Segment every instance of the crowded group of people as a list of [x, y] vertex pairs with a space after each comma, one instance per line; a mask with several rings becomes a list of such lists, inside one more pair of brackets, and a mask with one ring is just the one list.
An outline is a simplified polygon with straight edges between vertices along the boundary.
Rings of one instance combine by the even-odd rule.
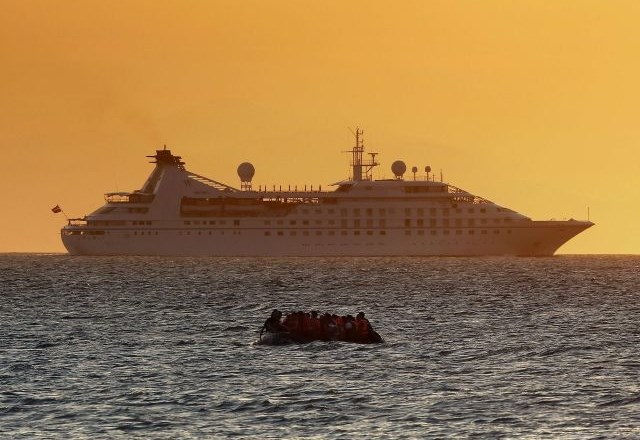
[[306, 312], [299, 311], [287, 313], [283, 318], [283, 313], [276, 309], [265, 322], [260, 332], [260, 338], [264, 332], [275, 334], [285, 335], [294, 342], [327, 341], [341, 341], [361, 343], [378, 343], [383, 341], [380, 335], [374, 330], [362, 311], [355, 316], [349, 315], [342, 316], [326, 313], [320, 314], [316, 311]]

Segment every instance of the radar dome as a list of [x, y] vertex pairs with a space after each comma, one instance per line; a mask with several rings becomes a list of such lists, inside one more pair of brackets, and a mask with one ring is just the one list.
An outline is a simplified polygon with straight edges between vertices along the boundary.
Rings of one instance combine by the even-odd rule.
[[406, 172], [406, 165], [403, 161], [399, 160], [396, 161], [392, 163], [391, 169], [395, 176], [399, 178]]
[[244, 162], [238, 166], [237, 172], [242, 182], [251, 182], [252, 179], [255, 173], [255, 169], [253, 165], [252, 164], [248, 162]]

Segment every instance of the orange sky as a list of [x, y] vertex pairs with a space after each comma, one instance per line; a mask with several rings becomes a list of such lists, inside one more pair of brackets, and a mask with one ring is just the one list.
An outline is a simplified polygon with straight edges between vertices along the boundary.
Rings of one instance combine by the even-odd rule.
[[636, 1], [544, 0], [422, 1], [115, 1], [0, 1], [0, 133], [3, 148], [2, 183], [4, 213], [0, 221], [0, 252], [64, 251], [58, 235], [65, 218], [49, 211], [58, 202], [69, 216], [83, 216], [102, 204], [103, 192], [139, 189], [151, 168], [144, 157], [164, 142], [183, 157], [191, 171], [237, 186], [236, 166], [247, 159], [256, 166], [255, 184], [328, 184], [348, 176], [348, 157], [341, 153], [353, 144], [347, 126], [363, 126], [367, 149], [380, 152], [377, 177], [390, 177], [389, 164], [399, 158], [411, 166], [442, 168], [448, 182], [536, 219], [586, 218], [588, 205], [596, 225], [561, 248], [560, 253], [639, 253], [640, 133], [640, 3]]

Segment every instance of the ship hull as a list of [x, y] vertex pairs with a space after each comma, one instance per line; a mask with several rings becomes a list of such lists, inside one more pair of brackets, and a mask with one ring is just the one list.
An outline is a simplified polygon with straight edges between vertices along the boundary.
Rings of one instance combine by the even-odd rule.
[[100, 233], [66, 234], [63, 229], [62, 240], [70, 255], [84, 255], [103, 256], [114, 255], [147, 256], [248, 256], [260, 257], [281, 256], [501, 256], [551, 256], [567, 241], [594, 224], [588, 221], [532, 221], [524, 225], [496, 228], [468, 228], [445, 230], [441, 229], [386, 229], [383, 236], [376, 230], [361, 230], [356, 236], [353, 230], [304, 230], [298, 229], [266, 230], [262, 228], [200, 228], [182, 229], [162, 228], [143, 230], [123, 229], [101, 230]]

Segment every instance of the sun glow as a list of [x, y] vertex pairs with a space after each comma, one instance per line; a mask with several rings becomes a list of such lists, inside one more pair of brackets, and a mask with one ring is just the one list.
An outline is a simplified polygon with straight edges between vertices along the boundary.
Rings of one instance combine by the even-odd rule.
[[495, 1], [316, 2], [254, 0], [166, 2], [26, 1], [5, 3], [0, 17], [1, 69], [0, 131], [3, 142], [4, 165], [0, 180], [5, 190], [5, 214], [1, 220], [0, 251], [64, 251], [58, 233], [65, 219], [49, 210], [58, 203], [72, 217], [85, 215], [100, 206], [102, 193], [138, 189], [150, 169], [142, 158], [164, 142], [183, 157], [192, 171], [238, 187], [236, 168], [247, 160], [256, 166], [255, 184], [286, 185], [295, 182], [327, 185], [347, 176], [346, 157], [339, 153], [353, 146], [347, 126], [364, 126], [367, 150], [380, 152], [378, 177], [391, 176], [390, 163], [401, 158], [410, 167], [444, 169], [445, 180], [536, 219], [588, 217], [597, 224], [560, 249], [565, 253], [639, 253], [640, 234], [635, 233], [638, 210], [639, 167], [637, 105], [640, 100], [638, 48], [640, 5], [634, 1], [501, 2]]

